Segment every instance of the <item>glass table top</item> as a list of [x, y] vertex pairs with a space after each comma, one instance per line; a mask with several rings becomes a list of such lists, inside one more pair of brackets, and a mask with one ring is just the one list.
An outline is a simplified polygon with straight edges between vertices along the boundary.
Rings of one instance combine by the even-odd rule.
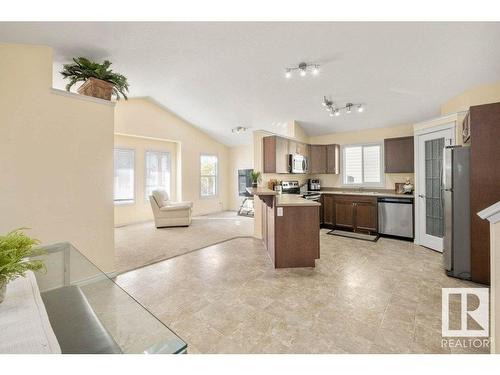
[[183, 353], [187, 352], [187, 344], [143, 306], [126, 292], [68, 242], [44, 247], [45, 254], [36, 258], [43, 260], [46, 266], [46, 272], [35, 273], [40, 291], [53, 329], [63, 353]]

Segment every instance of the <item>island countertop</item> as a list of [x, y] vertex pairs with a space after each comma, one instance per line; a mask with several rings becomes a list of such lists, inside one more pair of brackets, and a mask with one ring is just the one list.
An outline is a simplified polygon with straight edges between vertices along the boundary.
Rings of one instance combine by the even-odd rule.
[[321, 205], [319, 202], [303, 198], [300, 194], [281, 194], [275, 191], [262, 187], [256, 188], [247, 188], [248, 192], [253, 195], [264, 196], [276, 196], [276, 206], [280, 207], [289, 206], [303, 206], [308, 207]]

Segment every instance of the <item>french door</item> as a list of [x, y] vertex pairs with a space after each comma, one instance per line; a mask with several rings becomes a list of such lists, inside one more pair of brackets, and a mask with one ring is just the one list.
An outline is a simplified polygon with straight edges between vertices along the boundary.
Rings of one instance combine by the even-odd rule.
[[419, 243], [423, 246], [428, 247], [439, 252], [443, 252], [444, 220], [444, 204], [442, 192], [442, 175], [443, 153], [444, 147], [455, 143], [454, 138], [454, 127], [450, 127], [444, 129], [418, 135], [417, 145], [418, 149], [418, 174], [416, 203], [418, 206], [418, 215], [416, 218], [418, 224]]

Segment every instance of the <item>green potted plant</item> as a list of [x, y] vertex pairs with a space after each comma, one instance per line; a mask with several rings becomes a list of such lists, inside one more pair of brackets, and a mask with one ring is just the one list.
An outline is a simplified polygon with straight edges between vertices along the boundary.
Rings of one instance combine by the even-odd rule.
[[102, 64], [95, 62], [83, 57], [73, 58], [73, 63], [64, 65], [61, 74], [65, 78], [70, 80], [65, 89], [69, 92], [72, 86], [78, 82], [85, 82], [77, 89], [78, 93], [85, 95], [107, 100], [111, 100], [113, 94], [118, 101], [121, 95], [127, 100], [126, 91], [128, 93], [129, 85], [125, 76], [114, 72], [110, 67], [112, 63], [106, 59]]
[[250, 175], [252, 182], [252, 187], [256, 188], [258, 184], [258, 183], [261, 179], [261, 172], [259, 171], [252, 171]]
[[23, 228], [12, 231], [4, 236], [0, 236], [0, 304], [5, 299], [7, 283], [19, 277], [24, 277], [27, 270], [36, 271], [44, 268], [44, 263], [40, 260], [33, 260], [29, 258], [31, 257], [42, 254], [42, 251], [33, 247], [39, 244], [38, 240], [29, 237], [23, 233]]

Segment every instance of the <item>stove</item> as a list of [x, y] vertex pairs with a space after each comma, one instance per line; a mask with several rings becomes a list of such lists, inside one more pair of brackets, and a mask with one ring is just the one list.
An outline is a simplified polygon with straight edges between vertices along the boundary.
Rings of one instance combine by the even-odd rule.
[[300, 194], [300, 186], [298, 181], [283, 181], [282, 184], [282, 193], [285, 194]]

